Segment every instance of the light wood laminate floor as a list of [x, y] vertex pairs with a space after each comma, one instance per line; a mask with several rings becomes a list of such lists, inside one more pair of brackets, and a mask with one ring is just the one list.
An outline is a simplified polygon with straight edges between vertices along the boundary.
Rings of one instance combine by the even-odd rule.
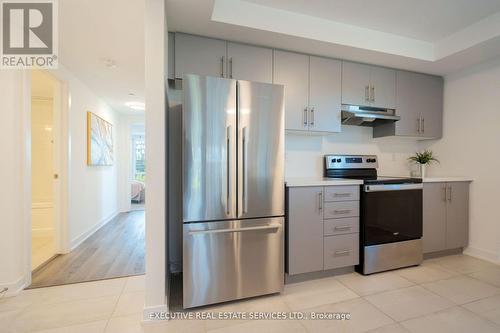
[[45, 265], [33, 272], [31, 288], [67, 284], [144, 274], [145, 270], [145, 240], [144, 236], [145, 226], [145, 218], [144, 211], [134, 211], [127, 213], [122, 213], [100, 229], [69, 254], [60, 255]]

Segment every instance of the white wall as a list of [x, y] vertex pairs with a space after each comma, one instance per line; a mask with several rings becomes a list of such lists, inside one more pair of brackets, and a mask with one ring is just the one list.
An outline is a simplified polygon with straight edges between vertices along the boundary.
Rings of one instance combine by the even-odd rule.
[[470, 188], [470, 235], [468, 253], [494, 261], [500, 262], [500, 221], [498, 211], [498, 204], [500, 196], [500, 116], [499, 105], [500, 81], [500, 59], [493, 61], [445, 78], [444, 93], [444, 130], [442, 140], [422, 144], [422, 148], [429, 148], [434, 151], [441, 163], [429, 168], [429, 176], [449, 176], [453, 175], [464, 176], [469, 176], [474, 179]]
[[9, 287], [8, 293], [13, 293], [23, 286], [25, 269], [29, 263], [27, 259], [31, 249], [25, 252], [24, 238], [27, 233], [25, 219], [30, 218], [25, 212], [31, 209], [23, 204], [31, 198], [31, 194], [25, 191], [30, 182], [30, 175], [27, 180], [23, 178], [24, 166], [26, 162], [27, 155], [23, 155], [22, 149], [23, 144], [29, 144], [29, 140], [24, 139], [23, 118], [30, 113], [24, 112], [26, 107], [25, 102], [30, 103], [29, 99], [24, 101], [23, 90], [23, 72], [12, 70], [0, 70], [0, 89], [1, 93], [0, 104], [0, 138], [3, 143], [0, 147], [0, 155], [5, 159], [0, 168], [4, 190], [0, 194], [0, 208], [2, 215], [0, 222], [0, 288]]
[[[69, 177], [68, 220], [70, 248], [74, 248], [100, 226], [118, 214], [118, 168], [116, 153], [119, 149], [118, 141], [119, 115], [112, 109], [82, 82], [60, 65], [60, 69], [50, 72], [60, 79], [67, 82], [70, 95], [70, 104], [68, 118], [70, 145]], [[112, 166], [87, 166], [87, 111], [91, 111], [112, 124], [113, 130], [115, 160]]]
[[146, 186], [148, 192], [146, 202], [146, 274], [145, 305], [144, 316], [148, 320], [148, 313], [161, 310], [168, 311], [167, 293], [168, 289], [167, 280], [167, 269], [166, 264], [168, 256], [167, 232], [166, 227], [167, 205], [166, 186], [167, 188], [166, 171], [167, 162], [166, 158], [167, 146], [166, 142], [167, 138], [166, 133], [167, 124], [166, 115], [166, 78], [168, 65], [168, 35], [164, 0], [145, 0], [145, 88], [146, 114]]
[[301, 135], [287, 133], [285, 144], [285, 173], [287, 178], [304, 177], [323, 177], [323, 155], [328, 154], [374, 154], [378, 156], [379, 164], [379, 175], [396, 176], [406, 176], [410, 175], [410, 165], [407, 161], [408, 157], [418, 150], [418, 143], [414, 140], [403, 138], [372, 138], [372, 128], [353, 126], [342, 126], [342, 132], [325, 136]]

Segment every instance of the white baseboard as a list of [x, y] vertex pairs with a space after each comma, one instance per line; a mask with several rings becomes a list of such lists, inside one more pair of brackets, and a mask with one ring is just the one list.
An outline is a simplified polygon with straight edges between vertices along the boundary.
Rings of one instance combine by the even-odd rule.
[[500, 259], [497, 254], [493, 251], [492, 251], [481, 249], [470, 247], [468, 247], [464, 249], [464, 254], [470, 255], [470, 256], [485, 260], [496, 264], [500, 264]]
[[54, 235], [54, 229], [52, 228], [35, 228], [31, 230], [32, 236], [38, 237], [42, 237]]
[[0, 284], [0, 291], [1, 291], [5, 288], [9, 289], [5, 292], [5, 293], [3, 297], [10, 297], [15, 296], [21, 292], [26, 286], [25, 276], [21, 277], [16, 281], [11, 283], [5, 284]]
[[72, 239], [70, 243], [70, 251], [72, 251], [92, 235], [101, 228], [116, 217], [119, 213], [120, 212], [114, 212], [113, 214], [97, 223], [88, 230], [80, 235]]

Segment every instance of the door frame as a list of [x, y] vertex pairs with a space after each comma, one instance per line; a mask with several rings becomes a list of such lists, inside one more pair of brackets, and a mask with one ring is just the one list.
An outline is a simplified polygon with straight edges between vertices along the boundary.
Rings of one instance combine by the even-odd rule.
[[[69, 121], [70, 98], [68, 82], [59, 77], [56, 70], [44, 70], [45, 74], [50, 75], [56, 83], [53, 99], [53, 124], [54, 148], [53, 153], [54, 173], [58, 175], [58, 179], [54, 183], [54, 198], [53, 202], [54, 216], [55, 254], [69, 253], [70, 249], [69, 243], [68, 216], [70, 146]], [[31, 283], [32, 267], [32, 200], [31, 196], [32, 190], [31, 167], [31, 105], [32, 99], [31, 84], [32, 70], [25, 70], [22, 77], [23, 91], [23, 113], [22, 117], [23, 139], [23, 169], [24, 209], [24, 242], [25, 253], [24, 257], [25, 275], [24, 288], [28, 287]]]

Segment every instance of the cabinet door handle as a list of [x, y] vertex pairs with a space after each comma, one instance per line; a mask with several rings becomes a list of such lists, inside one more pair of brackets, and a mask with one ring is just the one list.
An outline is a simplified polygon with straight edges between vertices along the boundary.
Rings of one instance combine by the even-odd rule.
[[425, 118], [424, 117], [420, 118], [422, 119], [422, 133], [425, 133]]
[[346, 249], [344, 250], [339, 250], [334, 252], [334, 256], [336, 257], [341, 256], [345, 256], [350, 254], [351, 252], [351, 250], [350, 249]]
[[304, 127], [307, 127], [308, 123], [308, 109], [309, 108], [305, 107], [303, 113], [303, 123]]
[[369, 86], [367, 86], [369, 85], [365, 86], [365, 101], [369, 102], [370, 101], [369, 92]]
[[334, 229], [334, 231], [346, 231], [351, 229], [351, 226], [336, 226], [332, 229]]
[[447, 200], [447, 188], [446, 184], [443, 188], [443, 201], [446, 202]]
[[310, 125], [313, 126], [315, 125], [315, 116], [314, 112], [315, 110], [313, 106], [310, 110], [311, 118], [311, 120]]
[[420, 118], [421, 117], [417, 118], [417, 133], [420, 133]]
[[220, 60], [221, 61], [220, 74], [221, 77], [224, 77], [224, 58], [226, 57], [222, 56]]
[[334, 210], [334, 214], [347, 214], [351, 212], [351, 210], [347, 209], [345, 210]]
[[230, 58], [229, 59], [229, 77], [232, 78], [233, 78], [233, 61], [232, 57]]
[[371, 87], [371, 102], [375, 102], [375, 87], [373, 84]]
[[321, 212], [323, 209], [323, 194], [324, 193], [320, 192], [318, 194], [318, 210]]
[[334, 193], [334, 195], [333, 193], [334, 197], [347, 197], [351, 196], [351, 193]]
[[447, 189], [446, 193], [447, 201], [450, 202], [452, 201], [452, 188], [451, 186], [447, 186], [446, 189]]

